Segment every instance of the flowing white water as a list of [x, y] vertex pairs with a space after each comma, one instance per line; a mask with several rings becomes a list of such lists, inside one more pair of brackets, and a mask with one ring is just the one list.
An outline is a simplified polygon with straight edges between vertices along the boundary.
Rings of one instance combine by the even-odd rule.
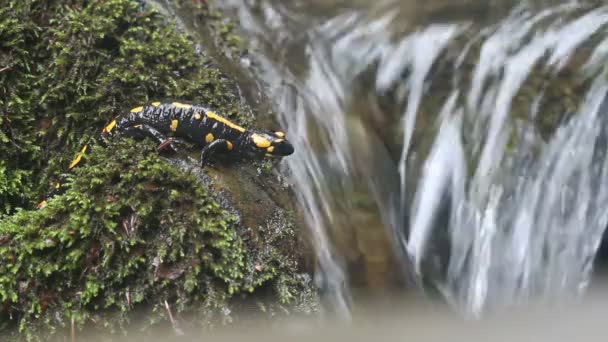
[[[383, 222], [405, 269], [394, 271], [425, 276], [425, 260], [439, 257], [443, 276], [433, 280], [446, 298], [466, 314], [478, 315], [486, 310], [515, 304], [536, 298], [548, 299], [581, 294], [589, 283], [594, 256], [608, 221], [608, 169], [605, 144], [608, 107], [605, 100], [608, 87], [604, 70], [608, 53], [608, 40], [590, 40], [605, 32], [608, 21], [608, 7], [593, 8], [571, 3], [534, 12], [522, 6], [493, 26], [477, 29], [469, 22], [430, 24], [403, 33], [396, 28], [409, 18], [397, 1], [385, 1], [320, 17], [295, 12], [278, 1], [256, 1], [229, 0], [221, 5], [237, 12], [262, 78], [268, 85], [280, 122], [297, 148], [297, 154], [284, 160], [313, 238], [319, 266], [320, 281], [337, 312], [348, 318], [350, 297], [348, 275], [330, 238], [335, 221], [349, 199], [344, 197], [362, 172], [370, 195], [379, 205]], [[370, 154], [352, 147], [365, 138], [354, 127], [367, 127], [366, 120], [353, 109], [361, 100], [361, 86], [375, 106], [380, 96], [391, 93], [393, 113], [384, 112], [385, 117], [397, 116], [401, 141], [400, 159], [392, 161], [382, 145]], [[568, 117], [549, 137], [542, 138], [534, 119], [552, 115], [544, 105], [547, 88], [583, 46], [589, 56], [571, 68], [578, 81], [589, 84], [575, 100], [577, 110], [561, 113]], [[454, 54], [450, 47], [457, 39], [469, 41], [448, 63], [452, 63], [452, 79], [435, 79], [432, 75], [439, 62]], [[526, 109], [514, 103], [529, 77], [544, 78]], [[436, 113], [421, 110], [423, 101], [434, 97], [433, 85], [443, 85], [450, 94]], [[431, 149], [426, 155], [415, 142], [416, 131], [422, 129]], [[374, 81], [361, 84], [361, 75], [373, 69]], [[448, 241], [445, 250], [429, 248], [442, 238]], [[447, 214], [446, 226], [437, 227], [437, 218]], [[466, 70], [464, 60], [474, 61], [474, 70]], [[287, 54], [297, 54], [298, 58], [285, 61]], [[379, 135], [380, 141], [393, 138]]]
[[[521, 142], [509, 153], [506, 147], [515, 120], [512, 116], [511, 104], [516, 93], [543, 55], [551, 55], [546, 65], [556, 72], [565, 65], [566, 57], [573, 53], [574, 49], [607, 22], [606, 11], [605, 7], [588, 13], [570, 22], [554, 22], [547, 31], [536, 31], [532, 39], [509, 52], [491, 53], [493, 61], [499, 60], [500, 68], [492, 67], [500, 76], [491, 81], [482, 103], [488, 104], [480, 108], [476, 105], [483, 80], [484, 68], [478, 65], [468, 101], [471, 118], [478, 126], [488, 126], [487, 133], [475, 138], [482, 141], [480, 161], [463, 194], [452, 188], [451, 193], [457, 195], [456, 215], [450, 221], [451, 256], [446, 283], [441, 286], [445, 294], [461, 307], [473, 314], [479, 314], [486, 306], [507, 305], [539, 297], [561, 296], [581, 292], [587, 285], [595, 252], [607, 223], [602, 209], [606, 204], [606, 173], [604, 151], [595, 151], [607, 111], [601, 107], [606, 95], [605, 74], [597, 74], [592, 86], [581, 100], [579, 112], [572, 114], [571, 121], [562, 125], [535, 157], [535, 162], [529, 163], [529, 152], [541, 141]], [[408, 246], [415, 261], [424, 258], [424, 238], [411, 237], [432, 235], [432, 227], [425, 222], [412, 221]], [[514, 26], [508, 20], [495, 33], [502, 36], [504, 26], [519, 28], [508, 36], [518, 39], [532, 27], [521, 24]], [[450, 158], [443, 161], [453, 160], [458, 153], [440, 145], [444, 138], [440, 133], [433, 153], [449, 151]], [[435, 198], [442, 193], [441, 189], [420, 187], [417, 195]], [[481, 55], [497, 47], [492, 34], [483, 44]], [[438, 183], [449, 176], [445, 174], [433, 174], [432, 181]], [[457, 146], [453, 141], [445, 141], [448, 146]], [[510, 42], [504, 36], [499, 41]]]

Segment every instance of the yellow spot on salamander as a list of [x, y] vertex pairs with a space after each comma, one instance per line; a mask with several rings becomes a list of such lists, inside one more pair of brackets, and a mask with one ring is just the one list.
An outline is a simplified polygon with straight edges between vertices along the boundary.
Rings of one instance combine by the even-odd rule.
[[140, 107], [136, 107], [130, 110], [131, 113], [137, 113], [141, 112], [144, 108], [143, 106], [138, 106]]
[[233, 147], [233, 145], [230, 141], [226, 141], [227, 145], [227, 147], [228, 151], [232, 151]]
[[102, 131], [104, 133], [110, 133], [117, 124], [116, 120], [112, 120], [108, 125], [106, 125]]
[[283, 139], [278, 139], [274, 141], [277, 143], [279, 143], [285, 140]]
[[155, 102], [152, 102], [151, 104], [156, 107], [160, 106], [161, 102], [157, 102], [159, 101]]
[[241, 132], [245, 132], [245, 129], [242, 127], [219, 115], [213, 112], [209, 111], [210, 112], [206, 112], [206, 116], [217, 121], [222, 123], [236, 130]]
[[81, 161], [82, 157], [80, 154], [71, 162], [70, 166], [69, 164], [69, 169], [72, 169], [74, 167]]
[[137, 124], [139, 125], [132, 126], [138, 129], [140, 129], [144, 126], [141, 124]]
[[194, 116], [194, 117], [196, 120], [200, 120], [201, 118], [201, 117], [200, 113], [196, 113]]
[[176, 107], [184, 109], [188, 109], [192, 107], [191, 105], [181, 103], [177, 102], [173, 102], [172, 104]]
[[253, 135], [252, 133], [252, 138], [255, 145], [260, 148], [266, 148], [270, 146], [271, 144], [271, 142], [269, 140], [262, 136], [258, 134], [254, 133]]
[[212, 133], [208, 133], [205, 137], [205, 141], [208, 143], [212, 142], [214, 139], [214, 135]]
[[37, 206], [37, 209], [41, 209], [45, 207], [47, 205], [47, 201], [45, 200], [41, 201]]
[[177, 120], [172, 120], [171, 123], [170, 127], [172, 131], [176, 131], [178, 127], [179, 123], [179, 121]]
[[286, 134], [285, 133], [281, 131], [277, 131], [276, 133], [275, 131], [275, 135], [279, 137], [284, 138]]
[[267, 148], [267, 152], [272, 153], [274, 150], [274, 146], [271, 146]]
[[86, 151], [88, 147], [88, 145], [85, 145], [80, 152], [72, 162], [70, 163], [69, 168], [70, 169], [71, 169], [77, 165], [78, 164], [79, 164], [82, 158], [82, 156]]

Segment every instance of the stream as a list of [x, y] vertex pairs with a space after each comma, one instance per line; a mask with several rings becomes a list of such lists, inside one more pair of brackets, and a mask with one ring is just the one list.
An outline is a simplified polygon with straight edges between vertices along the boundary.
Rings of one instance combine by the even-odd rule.
[[237, 22], [237, 32], [248, 43], [248, 54], [240, 59], [241, 68], [256, 81], [248, 85], [268, 95], [269, 108], [296, 147], [296, 153], [282, 162], [282, 169], [291, 182], [315, 252], [317, 267], [315, 276], [328, 309], [348, 321], [360, 297], [415, 291], [429, 297], [436, 293], [464, 316], [479, 317], [485, 313], [534, 300], [551, 301], [582, 296], [592, 281], [596, 257], [608, 219], [607, 113], [608, 7], [592, 2], [433, 0], [323, 1], [225, 0], [209, 3]]

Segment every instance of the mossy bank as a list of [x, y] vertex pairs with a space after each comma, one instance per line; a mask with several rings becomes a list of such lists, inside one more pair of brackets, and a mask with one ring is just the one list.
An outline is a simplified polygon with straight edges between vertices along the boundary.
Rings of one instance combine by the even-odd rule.
[[[231, 82], [199, 55], [190, 39], [176, 31], [174, 24], [139, 2], [130, 0], [86, 1], [0, 0], [0, 142], [0, 230], [0, 336], [14, 340], [46, 338], [50, 332], [60, 336], [86, 328], [105, 333], [122, 333], [131, 327], [172, 326], [170, 314], [177, 329], [206, 328], [239, 318], [239, 308], [258, 309], [267, 313], [315, 310], [315, 294], [306, 275], [301, 274], [293, 221], [280, 204], [272, 212], [273, 218], [245, 224], [237, 209], [218, 204], [218, 197], [192, 173], [170, 163], [156, 152], [153, 142], [116, 139], [106, 148], [95, 147], [85, 163], [67, 176], [66, 193], [53, 199], [44, 210], [36, 211], [33, 206], [42, 199], [53, 176], [62, 172], [81, 145], [97, 133], [109, 119], [129, 108], [153, 100], [185, 100], [207, 105], [245, 126], [255, 123], [255, 117]], [[255, 227], [255, 238], [248, 237]]]

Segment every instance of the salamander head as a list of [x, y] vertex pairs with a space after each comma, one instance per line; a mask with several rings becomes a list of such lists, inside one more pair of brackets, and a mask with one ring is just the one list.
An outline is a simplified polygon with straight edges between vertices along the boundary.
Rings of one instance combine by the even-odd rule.
[[290, 142], [285, 139], [285, 133], [281, 132], [252, 131], [249, 136], [250, 145], [252, 149], [253, 154], [258, 156], [273, 157], [283, 157], [288, 156], [294, 153], [294, 148]]

